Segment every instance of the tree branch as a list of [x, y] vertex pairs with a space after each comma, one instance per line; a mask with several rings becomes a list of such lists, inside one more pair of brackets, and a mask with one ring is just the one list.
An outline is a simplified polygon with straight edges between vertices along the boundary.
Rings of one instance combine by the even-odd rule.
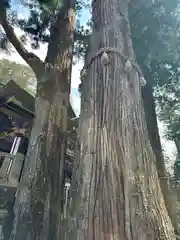
[[17, 51], [19, 54], [33, 70], [35, 73], [37, 75], [42, 67], [44, 67], [44, 63], [40, 60], [41, 59], [34, 54], [35, 53], [30, 52], [26, 49], [22, 43], [18, 38], [15, 33], [13, 28], [7, 20], [6, 14], [6, 10], [3, 10], [0, 5], [0, 23], [2, 26], [5, 32], [8, 39]]

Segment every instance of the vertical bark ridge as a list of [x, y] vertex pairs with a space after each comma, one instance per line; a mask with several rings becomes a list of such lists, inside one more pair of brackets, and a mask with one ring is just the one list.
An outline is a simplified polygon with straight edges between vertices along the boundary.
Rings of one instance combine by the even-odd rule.
[[[167, 212], [159, 185], [155, 160], [148, 137], [142, 103], [139, 84], [139, 77], [135, 69], [127, 75], [124, 70], [124, 61], [120, 55], [116, 53], [109, 53], [110, 63], [106, 66], [102, 66], [100, 57], [95, 58], [88, 70], [87, 77], [83, 82], [82, 107], [80, 126], [81, 132], [80, 139], [81, 147], [78, 173], [81, 175], [81, 181], [77, 189], [77, 193], [76, 197], [78, 202], [73, 218], [72, 224], [69, 230], [73, 234], [63, 239], [94, 240], [150, 240], [154, 239], [175, 240], [173, 228]], [[91, 52], [89, 55], [89, 60], [101, 48], [110, 46], [118, 49], [130, 58], [134, 57], [130, 36], [130, 32], [128, 20], [127, 3], [125, 0], [93, 0], [93, 32], [91, 42]]]

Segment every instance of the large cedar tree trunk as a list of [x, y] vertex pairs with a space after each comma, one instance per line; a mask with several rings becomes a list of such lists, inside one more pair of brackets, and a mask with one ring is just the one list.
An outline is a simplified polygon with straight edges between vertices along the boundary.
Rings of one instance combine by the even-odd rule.
[[59, 228], [61, 216], [62, 180], [62, 175], [67, 129], [67, 110], [69, 105], [70, 83], [71, 76], [72, 56], [75, 22], [75, 1], [67, 1], [65, 6], [64, 13], [59, 15], [56, 23], [53, 27], [51, 32], [52, 40], [49, 44], [45, 67], [36, 72], [38, 83], [35, 111], [36, 114], [30, 140], [30, 144], [25, 163], [22, 179], [18, 190], [14, 209], [15, 213], [15, 217], [10, 240], [33, 240], [37, 239], [48, 240], [55, 240], [59, 239]]
[[177, 216], [176, 201], [177, 201], [176, 197], [169, 180], [168, 177], [166, 170], [164, 158], [163, 154], [162, 149], [159, 133], [156, 114], [155, 105], [153, 94], [152, 79], [148, 76], [150, 76], [150, 74], [147, 69], [144, 73], [147, 80], [147, 84], [146, 85], [142, 90], [143, 101], [147, 126], [149, 137], [154, 154], [156, 158], [156, 165], [159, 179], [161, 188], [164, 198], [167, 209], [172, 222], [173, 226], [177, 232]]
[[[80, 158], [77, 163], [78, 167], [74, 174], [74, 179], [78, 184], [72, 191], [76, 193], [73, 199], [72, 212], [72, 217], [69, 228], [64, 239], [70, 240], [126, 240], [153, 240], [163, 239], [175, 240], [174, 231], [166, 209], [160, 187], [155, 162], [155, 158], [148, 137], [142, 103], [140, 87], [139, 86], [139, 76], [134, 68], [128, 75], [124, 70], [124, 60], [117, 52], [109, 52], [110, 63], [106, 66], [102, 66], [100, 56], [95, 57], [91, 63], [87, 72], [87, 76], [84, 80], [82, 86], [82, 107], [80, 129]], [[107, 47], [112, 47], [117, 49], [130, 58], [134, 58], [129, 28], [127, 4], [127, 0], [93, 0], [93, 31], [91, 45], [91, 51], [88, 62], [92, 59], [100, 48]]]

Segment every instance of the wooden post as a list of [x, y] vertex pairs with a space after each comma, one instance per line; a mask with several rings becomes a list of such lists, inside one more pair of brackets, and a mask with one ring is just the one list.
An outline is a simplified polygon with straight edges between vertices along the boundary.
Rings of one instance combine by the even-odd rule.
[[23, 163], [24, 157], [24, 155], [20, 153], [17, 153], [14, 159], [14, 161], [11, 168], [8, 179], [9, 180], [9, 184], [13, 186], [16, 186], [17, 187], [19, 180], [20, 175]]

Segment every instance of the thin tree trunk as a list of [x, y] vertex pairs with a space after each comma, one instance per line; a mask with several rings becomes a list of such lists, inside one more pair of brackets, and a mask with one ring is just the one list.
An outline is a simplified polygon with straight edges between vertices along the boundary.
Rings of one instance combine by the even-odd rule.
[[[70, 228], [64, 239], [83, 240], [126, 240], [154, 240], [162, 239], [175, 240], [173, 228], [165, 206], [159, 183], [155, 162], [155, 158], [148, 137], [142, 103], [141, 94], [139, 86], [139, 76], [134, 68], [128, 75], [124, 70], [124, 59], [117, 53], [113, 51], [109, 53], [110, 63], [106, 66], [102, 66], [100, 56], [94, 56], [100, 48], [107, 47], [111, 47], [117, 49], [130, 58], [134, 58], [130, 34], [127, 9], [127, 1], [123, 0], [93, 0], [93, 31], [91, 45], [91, 54], [94, 58], [91, 63], [87, 72], [88, 76], [84, 81], [82, 85], [82, 102], [81, 123], [80, 127], [81, 133], [80, 139], [81, 147], [81, 154], [78, 163], [79, 167], [76, 172], [74, 177], [78, 184], [76, 188], [76, 195], [73, 200], [72, 213], [72, 218], [70, 222]], [[92, 58], [89, 56], [89, 62]]]
[[180, 138], [176, 133], [174, 137], [173, 135], [173, 139], [177, 150], [177, 158], [179, 158], [180, 156]]
[[[146, 120], [149, 137], [151, 144], [153, 150], [156, 157], [157, 165], [156, 163], [159, 177], [163, 177], [166, 173], [165, 164], [163, 156], [161, 143], [158, 129], [156, 113], [152, 87], [151, 80], [147, 80], [147, 84], [146, 85], [142, 90], [143, 101], [145, 113]], [[146, 78], [146, 73], [145, 76]]]
[[69, 104], [70, 84], [72, 60], [72, 55], [75, 21], [75, 1], [70, 1], [71, 3], [63, 14], [52, 31], [52, 42], [50, 42], [46, 61], [48, 67], [37, 73], [38, 79], [38, 87], [36, 99], [36, 106], [35, 111], [36, 115], [31, 135], [30, 143], [21, 182], [18, 190], [14, 209], [15, 213], [13, 228], [10, 239], [13, 240], [33, 240], [37, 239], [48, 240], [55, 240], [59, 239], [59, 229], [62, 211], [61, 207], [62, 191], [62, 174], [64, 159], [66, 135], [67, 135], [67, 111]]
[[144, 71], [147, 82], [146, 86], [143, 88], [142, 93], [146, 120], [149, 137], [154, 154], [156, 158], [156, 165], [159, 179], [161, 188], [164, 198], [167, 209], [172, 222], [173, 226], [177, 233], [177, 210], [176, 205], [177, 201], [175, 193], [174, 193], [167, 175], [164, 158], [163, 154], [162, 149], [159, 133], [155, 108], [154, 98], [153, 96], [152, 79], [149, 79], [149, 73], [146, 71]]

